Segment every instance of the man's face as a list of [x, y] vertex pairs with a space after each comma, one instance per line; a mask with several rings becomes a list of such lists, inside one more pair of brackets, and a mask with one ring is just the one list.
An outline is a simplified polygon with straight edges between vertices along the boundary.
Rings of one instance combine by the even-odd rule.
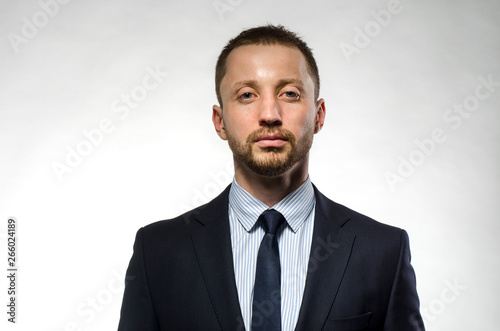
[[245, 165], [257, 174], [268, 176], [277, 176], [288, 170], [301, 161], [306, 162], [313, 139], [313, 135], [319, 131], [323, 125], [325, 112], [324, 102], [321, 98], [317, 103], [314, 99], [314, 83], [308, 71], [307, 63], [304, 56], [298, 49], [279, 45], [249, 45], [236, 48], [229, 54], [226, 64], [226, 73], [220, 85], [223, 109], [214, 105], [213, 118], [215, 127], [220, 137], [227, 140], [236, 160]]

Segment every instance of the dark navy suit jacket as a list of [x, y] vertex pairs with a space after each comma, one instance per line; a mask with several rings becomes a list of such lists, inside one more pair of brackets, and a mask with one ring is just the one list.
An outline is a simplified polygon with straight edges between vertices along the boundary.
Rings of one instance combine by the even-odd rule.
[[[329, 200], [314, 187], [316, 198], [315, 220], [311, 252], [303, 299], [296, 327], [297, 331], [331, 330], [336, 331], [358, 330], [417, 331], [424, 330], [419, 305], [414, 271], [410, 263], [409, 239], [407, 233], [403, 230], [380, 223]], [[137, 233], [133, 254], [126, 274], [126, 284], [118, 331], [196, 330], [244, 330], [235, 281], [228, 215], [228, 188], [209, 203], [171, 220], [156, 222], [140, 229]]]

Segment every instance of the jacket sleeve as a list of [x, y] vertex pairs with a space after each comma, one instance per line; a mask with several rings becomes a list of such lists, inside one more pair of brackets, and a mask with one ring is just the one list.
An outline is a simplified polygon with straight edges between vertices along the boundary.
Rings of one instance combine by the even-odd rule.
[[134, 246], [134, 252], [129, 264], [126, 275], [124, 296], [121, 309], [121, 313], [118, 331], [158, 331], [160, 330], [151, 299], [150, 290], [147, 279], [147, 275], [145, 267], [143, 241], [143, 227], [137, 231]]
[[411, 265], [411, 260], [408, 234], [403, 229], [401, 232], [401, 240], [399, 260], [391, 292], [387, 313], [384, 325], [384, 331], [424, 331], [425, 327], [420, 312], [418, 295], [416, 289], [416, 279], [414, 271]]

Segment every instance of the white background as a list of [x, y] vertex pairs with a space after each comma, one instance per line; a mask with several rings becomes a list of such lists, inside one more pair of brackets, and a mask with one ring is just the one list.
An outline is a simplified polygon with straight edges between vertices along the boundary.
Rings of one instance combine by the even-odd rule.
[[[213, 79], [216, 58], [227, 40], [246, 28], [268, 23], [281, 24], [299, 33], [315, 51], [322, 81], [321, 96], [326, 99], [327, 115], [324, 129], [316, 136], [311, 155], [310, 177], [320, 190], [332, 199], [383, 222], [404, 228], [409, 232], [422, 309], [428, 330], [498, 330], [499, 254], [500, 139], [500, 3], [494, 0], [472, 1], [402, 1], [390, 18], [382, 19], [381, 10], [387, 10], [390, 1], [263, 1], [237, 0], [159, 1], [62, 1], [2, 1], [0, 5], [0, 180], [1, 256], [6, 270], [6, 229], [9, 216], [18, 220], [18, 324], [7, 323], [7, 278], [1, 280], [2, 330], [113, 330], [117, 327], [123, 290], [124, 272], [130, 259], [136, 230], [145, 224], [175, 216], [212, 198], [231, 181], [231, 152], [215, 133], [211, 121], [211, 107], [216, 102]], [[142, 84], [150, 69], [165, 72], [157, 86], [141, 96]], [[124, 110], [123, 96], [133, 93], [138, 102]], [[462, 117], [449, 111], [465, 102], [470, 104]], [[490, 91], [480, 86], [480, 77], [498, 82]], [[95, 133], [103, 119], [115, 130]], [[440, 129], [444, 138], [431, 144], [432, 132]], [[62, 174], [53, 169], [58, 165], [68, 166]], [[345, 51], [348, 44], [358, 49], [349, 55]], [[401, 176], [391, 185], [386, 176]], [[93, 132], [94, 144], [83, 134]], [[78, 149], [88, 155], [75, 159]], [[477, 88], [482, 99], [475, 105]]]

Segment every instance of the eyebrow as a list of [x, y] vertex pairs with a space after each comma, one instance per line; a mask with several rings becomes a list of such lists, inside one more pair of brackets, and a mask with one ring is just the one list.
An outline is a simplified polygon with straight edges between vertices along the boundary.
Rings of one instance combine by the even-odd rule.
[[289, 84], [291, 84], [298, 85], [301, 89], [302, 90], [304, 85], [302, 81], [303, 80], [295, 79], [281, 79], [280, 81], [279, 79], [278, 87], [281, 88]]
[[242, 80], [244, 81], [239, 81], [233, 84], [232, 87], [233, 88], [238, 88], [242, 86], [249, 86], [253, 88], [255, 88], [258, 84], [256, 80]]
[[[278, 88], [281, 88], [289, 84], [293, 84], [298, 85], [302, 90], [304, 85], [302, 81], [303, 80], [296, 79], [290, 78], [292, 79], [280, 79], [277, 84]], [[242, 86], [248, 86], [254, 88], [258, 87], [258, 82], [255, 80], [242, 80], [244, 81], [239, 81], [233, 84], [231, 88], [238, 88]]]

